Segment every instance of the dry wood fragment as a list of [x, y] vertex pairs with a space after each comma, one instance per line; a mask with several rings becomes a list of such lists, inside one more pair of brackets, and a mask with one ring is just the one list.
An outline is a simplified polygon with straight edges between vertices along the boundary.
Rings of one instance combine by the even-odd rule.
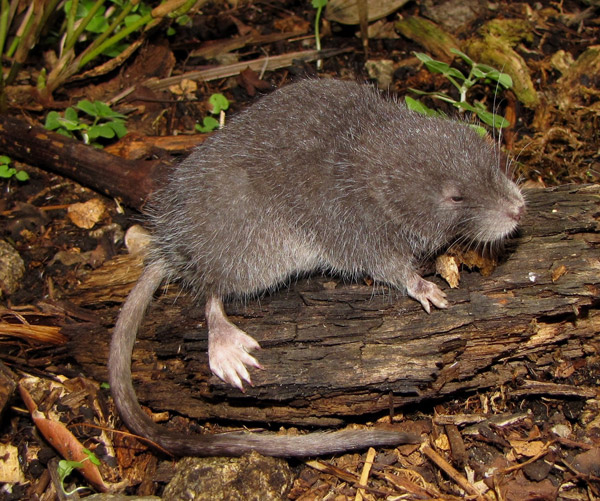
[[513, 398], [525, 395], [550, 395], [558, 397], [570, 397], [593, 398], [597, 397], [600, 390], [589, 387], [582, 387], [566, 384], [559, 384], [550, 382], [530, 381], [528, 380], [523, 382], [523, 384], [521, 388], [512, 392], [511, 395]]
[[[376, 452], [374, 448], [369, 448], [365, 460], [362, 472], [361, 473], [359, 481], [361, 485], [367, 485], [367, 484], [373, 464], [375, 458]], [[364, 489], [358, 488], [355, 497], [355, 501], [363, 501], [363, 497], [365, 493]]]
[[469, 494], [486, 499], [490, 499], [482, 494], [462, 475], [440, 455], [435, 451], [428, 444], [424, 444], [420, 449], [423, 453], [426, 456], [448, 475], [458, 486]]

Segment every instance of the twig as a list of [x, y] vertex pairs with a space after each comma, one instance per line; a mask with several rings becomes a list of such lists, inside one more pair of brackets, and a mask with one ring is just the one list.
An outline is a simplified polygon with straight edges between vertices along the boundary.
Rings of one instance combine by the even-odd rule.
[[[360, 485], [366, 485], [368, 480], [376, 453], [375, 449], [371, 447], [368, 450], [367, 455], [362, 472], [360, 478]], [[357, 491], [355, 498], [355, 501], [363, 501], [364, 489], [360, 488]]]
[[470, 494], [482, 499], [487, 499], [487, 497], [483, 495], [462, 475], [440, 455], [436, 452], [426, 443], [419, 449], [424, 454], [449, 476], [449, 477], [465, 491]]
[[152, 79], [145, 81], [143, 85], [154, 90], [161, 90], [180, 83], [184, 79], [208, 81], [237, 75], [247, 68], [260, 72], [266, 64], [266, 71], [271, 71], [292, 65], [295, 60], [308, 61], [312, 61], [319, 58], [330, 57], [349, 51], [351, 49], [336, 49], [321, 51], [311, 50], [294, 52], [277, 56], [272, 56], [264, 58], [260, 58], [249, 61], [220, 66], [203, 70], [194, 71], [171, 77], [165, 78], [160, 80]]

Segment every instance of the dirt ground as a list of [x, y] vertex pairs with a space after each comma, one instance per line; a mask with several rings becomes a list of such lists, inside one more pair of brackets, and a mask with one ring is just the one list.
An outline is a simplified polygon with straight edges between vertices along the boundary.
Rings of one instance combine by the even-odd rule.
[[[476, 85], [468, 96], [512, 122], [502, 133], [503, 148], [515, 159], [514, 167], [521, 184], [540, 187], [572, 183], [597, 183], [600, 179], [600, 10], [595, 2], [409, 2], [370, 22], [367, 58], [357, 25], [342, 24], [326, 12], [321, 31], [324, 56], [319, 66], [315, 57], [296, 56], [262, 73], [259, 68], [277, 62], [277, 57], [314, 50], [314, 10], [308, 1], [245, 1], [204, 5], [173, 37], [160, 28], [146, 34], [137, 50], [117, 68], [101, 76], [75, 79], [53, 92], [53, 100], [41, 102], [33, 91], [43, 55], [34, 53], [22, 68], [17, 84], [8, 90], [8, 114], [29, 123], [43, 124], [49, 110], [61, 111], [82, 99], [110, 101], [113, 109], [127, 115], [128, 135], [104, 149], [127, 159], [151, 157], [167, 165], [178, 161], [205, 137], [193, 130], [209, 113], [208, 96], [222, 92], [230, 102], [226, 117], [237, 113], [260, 96], [286, 83], [303, 77], [332, 77], [372, 82], [402, 98], [412, 89], [456, 93], [445, 77], [427, 71], [413, 53], [426, 52], [436, 59], [450, 61], [448, 49], [454, 42], [474, 59], [511, 73], [515, 87], [505, 92], [490, 82]], [[89, 487], [78, 495], [107, 491], [177, 498], [164, 492], [176, 469], [175, 460], [132, 438], [109, 432], [115, 428], [123, 431], [105, 384], [92, 378], [73, 355], [70, 333], [92, 321], [110, 329], [123, 298], [106, 296], [87, 305], [78, 300], [83, 282], [125, 253], [124, 231], [142, 219], [139, 210], [77, 182], [77, 173], [69, 178], [26, 161], [13, 157], [13, 166], [28, 173], [30, 180], [0, 179], [0, 233], [7, 248], [0, 249], [2, 274], [0, 304], [0, 358], [2, 419], [0, 423], [0, 469], [5, 468], [0, 499], [63, 499], [56, 471], [65, 451], [82, 445], [102, 460], [98, 468], [85, 467], [67, 477], [64, 485]], [[304, 461], [293, 461], [255, 467], [273, 473], [283, 467], [286, 481], [264, 494], [249, 480], [250, 493], [221, 486], [222, 499], [502, 499], [507, 500], [598, 499], [600, 495], [600, 413], [598, 398], [600, 332], [596, 332], [577, 359], [557, 352], [551, 370], [538, 371], [535, 358], [528, 361], [531, 379], [554, 385], [552, 391], [519, 391], [521, 380], [413, 408], [397, 409], [394, 415], [357, 416], [353, 423], [405, 421], [427, 438], [427, 446], [411, 445]], [[184, 430], [243, 429], [248, 423], [210, 421], [170, 415], [171, 423]], [[410, 31], [399, 21], [426, 18], [451, 38], [438, 41]], [[425, 103], [456, 116], [453, 106], [425, 97]], [[502, 39], [505, 60], [487, 51]], [[188, 73], [213, 69], [215, 74], [205, 81]], [[216, 499], [218, 494], [205, 488], [202, 499]], [[248, 62], [232, 74], [230, 65]], [[465, 63], [457, 59], [454, 64], [465, 72]], [[275, 430], [279, 423], [263, 423]]]

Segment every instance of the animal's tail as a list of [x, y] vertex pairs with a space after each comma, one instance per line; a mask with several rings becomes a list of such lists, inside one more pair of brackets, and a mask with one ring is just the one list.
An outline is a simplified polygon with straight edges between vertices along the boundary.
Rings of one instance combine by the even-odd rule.
[[137, 333], [147, 308], [155, 292], [165, 277], [165, 268], [163, 262], [156, 262], [147, 266], [138, 282], [125, 302], [114, 330], [110, 348], [109, 363], [109, 380], [114, 400], [123, 420], [131, 431], [150, 440], [173, 455], [208, 456], [238, 456], [254, 450], [264, 455], [284, 457], [303, 457], [339, 453], [374, 446], [393, 446], [404, 443], [417, 443], [420, 439], [413, 434], [389, 431], [365, 430], [348, 430], [333, 432], [320, 432], [297, 436], [265, 434], [239, 433], [195, 435], [183, 435], [156, 425], [140, 407], [132, 384], [131, 371], [131, 356]]

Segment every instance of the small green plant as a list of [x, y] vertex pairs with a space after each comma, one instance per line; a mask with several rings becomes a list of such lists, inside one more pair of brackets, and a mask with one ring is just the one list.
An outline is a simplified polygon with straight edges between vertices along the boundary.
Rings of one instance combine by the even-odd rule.
[[[192, 18], [189, 15], [186, 14], [179, 16], [175, 18], [175, 24], [181, 26], [186, 26], [191, 27], [192, 22]], [[166, 32], [167, 36], [174, 36], [177, 32], [176, 28], [171, 25], [171, 26], [168, 27]]]
[[[92, 61], [101, 56], [112, 58], [104, 67], [103, 72], [119, 66], [142, 42], [146, 32], [165, 18], [180, 18], [193, 8], [198, 0], [163, 0], [159, 2], [150, 2], [123, 0], [51, 0], [25, 2], [20, 0], [0, 0], [0, 55], [2, 59], [2, 70], [0, 74], [0, 113], [6, 105], [5, 87], [14, 84], [23, 65], [28, 63], [29, 53], [40, 44], [43, 51], [52, 50], [56, 55], [51, 66], [39, 69], [37, 89], [42, 99], [50, 99], [53, 92]], [[64, 19], [56, 15], [57, 10], [64, 11]]]
[[24, 171], [15, 169], [15, 168], [10, 166], [11, 161], [12, 161], [10, 157], [4, 155], [0, 155], [0, 178], [9, 179], [13, 177], [19, 181], [28, 181], [29, 177], [28, 173]]
[[[90, 38], [92, 41], [100, 36], [113, 32], [117, 33], [133, 26], [137, 29], [143, 23], [151, 18], [151, 7], [143, 2], [128, 2], [121, 0], [109, 0], [109, 9], [96, 0], [67, 0], [63, 7], [68, 23], [83, 24], [83, 30], [79, 36], [78, 43]], [[106, 56], [115, 58], [130, 45], [118, 42], [107, 46], [100, 53]]]
[[76, 492], [82, 490], [89, 488], [84, 486], [76, 488], [69, 492], [65, 491], [64, 483], [65, 479], [69, 476], [74, 469], [83, 467], [83, 462], [88, 460], [97, 466], [101, 464], [99, 460], [94, 453], [87, 449], [83, 449], [83, 452], [88, 456], [80, 462], [76, 461], [60, 460], [58, 464], [58, 473], [61, 484], [62, 491], [68, 496]]
[[[467, 92], [478, 83], [495, 83], [504, 89], [512, 88], [512, 80], [510, 76], [486, 65], [476, 63], [465, 54], [457, 49], [450, 49], [453, 53], [459, 56], [471, 68], [467, 77], [462, 72], [446, 63], [438, 61], [423, 53], [415, 53], [416, 57], [423, 62], [429, 71], [443, 75], [459, 90], [459, 101], [445, 93], [439, 92], [426, 92], [411, 88], [410, 91], [416, 94], [429, 96], [452, 104], [460, 110], [473, 112], [484, 123], [494, 128], [502, 128], [511, 124], [505, 118], [487, 110], [484, 104], [477, 102], [473, 104], [467, 102]], [[421, 102], [406, 96], [405, 100], [408, 107], [413, 110], [426, 115], [437, 116], [444, 115], [440, 111], [434, 110], [428, 107]], [[485, 129], [475, 126], [480, 133], [486, 134]]]
[[[81, 139], [87, 144], [102, 146], [97, 140], [101, 138], [110, 139], [123, 137], [127, 132], [125, 125], [126, 116], [114, 111], [107, 105], [99, 101], [82, 100], [74, 107], [68, 107], [62, 116], [56, 111], [50, 111], [46, 117], [45, 128], [66, 136]], [[79, 117], [78, 110], [84, 112], [88, 117]]]
[[314, 28], [315, 34], [316, 49], [319, 51], [321, 50], [320, 29], [320, 21], [322, 13], [323, 8], [327, 5], [327, 0], [312, 0], [312, 6], [316, 9], [315, 22]]
[[[209, 97], [209, 110], [212, 115], [218, 115], [228, 109], [230, 104], [227, 98], [223, 94], [215, 93]], [[208, 116], [204, 117], [202, 125], [196, 123], [195, 128], [198, 132], [208, 133], [218, 128], [220, 124], [216, 118], [212, 116]]]

